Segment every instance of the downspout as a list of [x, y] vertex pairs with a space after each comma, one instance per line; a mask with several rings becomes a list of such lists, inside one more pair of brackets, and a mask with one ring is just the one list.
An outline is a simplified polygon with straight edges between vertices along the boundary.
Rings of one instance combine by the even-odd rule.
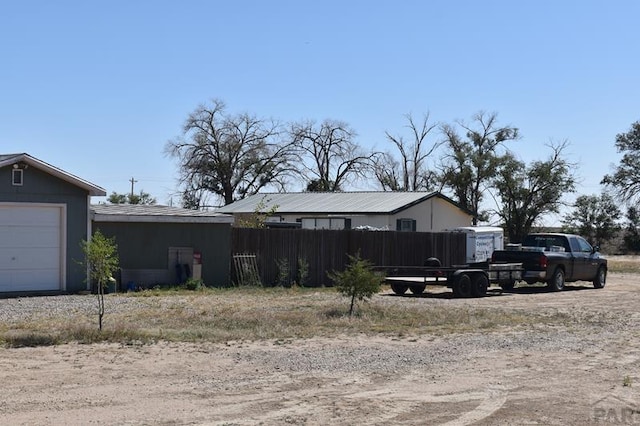
[[433, 231], [434, 227], [434, 222], [433, 201], [434, 201], [432, 197], [431, 201], [430, 212], [430, 231]]

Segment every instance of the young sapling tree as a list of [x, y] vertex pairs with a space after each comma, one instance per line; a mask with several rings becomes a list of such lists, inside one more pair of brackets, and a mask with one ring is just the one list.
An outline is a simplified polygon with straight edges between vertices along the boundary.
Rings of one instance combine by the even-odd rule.
[[361, 259], [360, 254], [358, 252], [355, 256], [349, 255], [349, 263], [345, 270], [341, 272], [332, 271], [328, 274], [330, 279], [336, 284], [336, 290], [345, 296], [350, 297], [350, 305], [349, 316], [352, 316], [356, 300], [367, 300], [380, 291], [380, 287], [383, 277], [376, 275], [372, 268], [372, 263], [367, 260]]
[[104, 289], [109, 283], [114, 281], [113, 274], [119, 267], [119, 261], [115, 239], [106, 237], [98, 229], [88, 241], [82, 241], [81, 244], [85, 259], [84, 264], [88, 270], [88, 276], [89, 282], [95, 282], [97, 286], [98, 314], [99, 330], [102, 331], [103, 319], [105, 310], [104, 299]]

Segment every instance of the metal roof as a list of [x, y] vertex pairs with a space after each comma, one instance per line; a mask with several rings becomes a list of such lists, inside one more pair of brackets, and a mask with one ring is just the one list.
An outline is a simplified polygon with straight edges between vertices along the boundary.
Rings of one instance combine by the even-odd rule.
[[96, 204], [91, 206], [92, 215], [94, 222], [136, 222], [159, 223], [233, 223], [233, 217], [219, 212], [193, 210], [161, 205], [141, 205], [119, 204]]
[[89, 182], [76, 176], [25, 153], [21, 153], [17, 154], [0, 154], [0, 168], [13, 165], [18, 163], [22, 163], [42, 170], [49, 174], [86, 190], [93, 196], [105, 196], [106, 192], [103, 188]]
[[215, 210], [221, 213], [252, 213], [257, 210], [267, 211], [273, 208], [280, 214], [298, 213], [309, 214], [394, 214], [433, 197], [437, 197], [458, 206], [455, 202], [437, 192], [390, 192], [379, 191], [375, 192], [315, 192], [293, 193], [267, 193], [254, 195]]

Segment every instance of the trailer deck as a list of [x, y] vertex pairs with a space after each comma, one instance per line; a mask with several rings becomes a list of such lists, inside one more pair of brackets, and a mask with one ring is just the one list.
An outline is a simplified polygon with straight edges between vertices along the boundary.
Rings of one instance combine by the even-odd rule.
[[494, 283], [506, 288], [513, 287], [514, 283], [522, 278], [522, 263], [497, 263], [483, 262], [478, 264], [468, 265], [454, 265], [446, 267], [438, 266], [384, 266], [376, 267], [375, 270], [385, 273], [385, 280], [396, 294], [403, 295], [409, 290], [414, 294], [420, 294], [424, 292], [427, 285], [444, 285], [453, 290], [454, 297], [481, 297], [485, 295], [489, 286]]

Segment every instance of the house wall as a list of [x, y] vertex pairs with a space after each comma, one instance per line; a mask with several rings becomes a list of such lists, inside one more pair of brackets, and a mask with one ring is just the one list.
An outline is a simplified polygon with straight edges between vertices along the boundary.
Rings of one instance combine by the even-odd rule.
[[[425, 201], [393, 215], [331, 215], [331, 217], [339, 218], [343, 217], [351, 219], [351, 229], [361, 226], [369, 226], [382, 229], [396, 230], [396, 219], [412, 219], [416, 220], [416, 232], [438, 232], [462, 226], [470, 226], [472, 223], [472, 217], [454, 205], [438, 197], [433, 197]], [[324, 217], [319, 214], [314, 215], [294, 214], [280, 214], [280, 217], [287, 222], [294, 222], [298, 219], [303, 218], [313, 218]]]
[[39, 203], [64, 204], [66, 205], [66, 261], [66, 292], [78, 292], [87, 288], [86, 279], [86, 269], [78, 263], [84, 257], [81, 247], [81, 241], [87, 239], [88, 215], [88, 202], [89, 192], [85, 190], [33, 167], [26, 168], [23, 173], [23, 186], [12, 186], [12, 167], [5, 167], [0, 170], [0, 202]]
[[396, 220], [405, 218], [416, 220], [416, 232], [438, 232], [462, 226], [470, 226], [472, 222], [472, 217], [457, 207], [446, 201], [440, 198], [433, 197], [417, 205], [408, 208], [392, 216], [390, 226], [395, 229]]
[[[94, 222], [94, 233], [98, 228], [106, 237], [115, 237], [122, 269], [141, 270], [168, 270], [172, 272], [175, 265], [169, 265], [169, 247], [190, 248], [202, 254], [202, 278], [204, 283], [209, 286], [225, 286], [229, 283], [231, 230], [230, 224], [221, 223], [152, 223], [126, 222]], [[158, 283], [159, 284], [176, 284], [174, 282]]]

